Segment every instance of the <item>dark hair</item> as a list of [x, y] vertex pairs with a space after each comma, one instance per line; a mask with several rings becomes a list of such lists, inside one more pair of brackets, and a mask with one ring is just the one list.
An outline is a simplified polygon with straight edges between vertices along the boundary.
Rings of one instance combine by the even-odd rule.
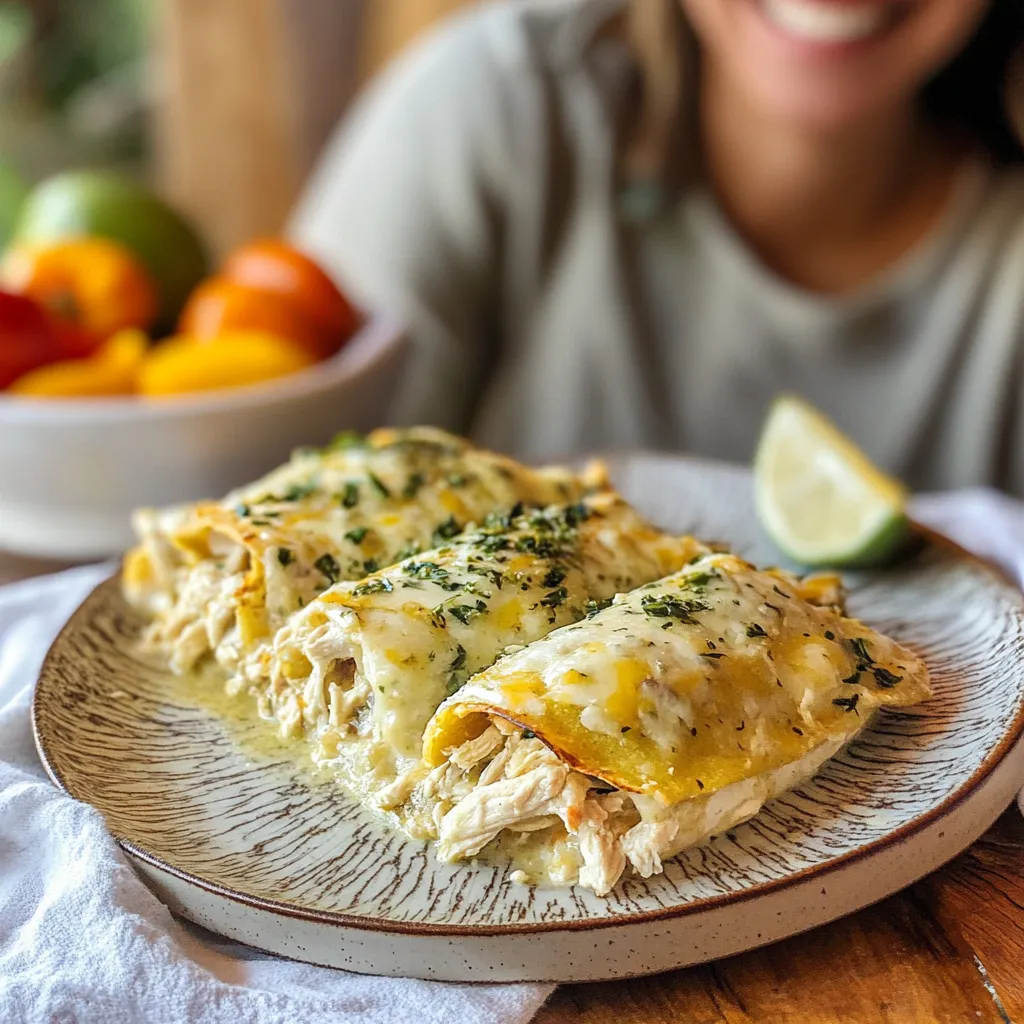
[[[982, 147], [999, 162], [1024, 162], [1024, 150], [1017, 128], [1012, 124], [1008, 110], [1008, 90], [1014, 70], [1013, 61], [1024, 59], [1024, 0], [992, 0], [991, 6], [967, 45], [952, 62], [929, 83], [924, 92], [924, 102], [930, 115]], [[1024, 78], [1014, 83], [1020, 89], [1024, 89]], [[1024, 102], [1023, 94], [1016, 101]]]

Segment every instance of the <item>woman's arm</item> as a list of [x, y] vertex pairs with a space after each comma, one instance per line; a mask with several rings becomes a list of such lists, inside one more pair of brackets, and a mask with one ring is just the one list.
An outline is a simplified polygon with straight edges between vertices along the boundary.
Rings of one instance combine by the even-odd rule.
[[393, 64], [371, 87], [328, 146], [290, 225], [290, 235], [343, 281], [363, 307], [399, 317], [408, 326], [413, 344], [407, 371], [397, 387], [395, 418], [401, 422], [425, 422], [465, 431], [495, 342], [499, 288], [498, 263], [502, 180], [508, 172], [506, 151], [510, 116], [499, 57], [485, 18], [474, 14], [452, 21]]

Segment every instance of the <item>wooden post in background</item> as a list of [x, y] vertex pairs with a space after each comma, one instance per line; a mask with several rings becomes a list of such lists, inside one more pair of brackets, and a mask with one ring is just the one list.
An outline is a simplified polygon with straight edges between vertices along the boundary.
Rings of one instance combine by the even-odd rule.
[[476, 0], [369, 0], [365, 16], [364, 38], [361, 50], [360, 69], [361, 77], [365, 79], [373, 74], [417, 35], [441, 18], [480, 1]]
[[323, 144], [359, 85], [420, 31], [441, 17], [478, 0], [160, 0], [154, 35], [155, 62], [161, 82], [154, 126], [155, 180], [168, 197], [193, 218], [217, 254], [249, 238], [279, 231]]
[[162, 190], [196, 221], [217, 253], [256, 235], [278, 232], [323, 142], [356, 89], [364, 0], [162, 0], [153, 36], [162, 89], [154, 120], [155, 177]]

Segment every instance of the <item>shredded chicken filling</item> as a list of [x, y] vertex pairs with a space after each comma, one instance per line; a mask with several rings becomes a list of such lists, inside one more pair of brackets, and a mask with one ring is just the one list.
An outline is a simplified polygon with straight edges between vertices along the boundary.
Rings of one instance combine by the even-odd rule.
[[405, 801], [411, 820], [419, 822], [422, 832], [437, 840], [438, 856], [449, 862], [472, 858], [502, 834], [550, 829], [560, 834], [563, 829], [580, 854], [577, 882], [599, 895], [608, 894], [628, 867], [644, 878], [663, 872], [663, 861], [716, 833], [732, 828], [756, 814], [767, 800], [813, 774], [840, 746], [843, 740], [827, 741], [795, 764], [738, 782], [716, 792], [666, 808], [652, 798], [610, 789], [608, 784], [572, 770], [538, 739], [496, 717], [484, 732], [450, 751], [445, 762], [431, 770], [415, 768], [378, 795], [378, 806], [393, 808]]

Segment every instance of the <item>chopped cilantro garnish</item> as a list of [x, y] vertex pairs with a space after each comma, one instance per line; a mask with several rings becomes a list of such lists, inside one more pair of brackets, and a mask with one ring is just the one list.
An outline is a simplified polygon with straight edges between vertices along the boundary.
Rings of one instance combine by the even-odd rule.
[[564, 602], [568, 595], [567, 587], [562, 586], [552, 591], [544, 596], [539, 603], [543, 606], [551, 608], [556, 608]]
[[676, 619], [683, 623], [696, 624], [692, 612], [710, 610], [710, 606], [703, 601], [682, 599], [670, 594], [664, 594], [660, 596], [646, 595], [641, 600], [641, 608], [648, 616]]
[[860, 696], [858, 692], [849, 697], [842, 697], [833, 699], [832, 704], [843, 709], [847, 712], [856, 711]]
[[449, 572], [435, 563], [426, 561], [409, 563], [403, 567], [403, 572], [416, 579], [434, 582], [446, 590], [452, 591], [460, 589], [460, 583], [451, 580]]
[[281, 500], [288, 502], [293, 502], [301, 500], [317, 492], [317, 485], [314, 483], [306, 484], [294, 484], [290, 486], [283, 496]]
[[488, 610], [488, 606], [483, 601], [479, 600], [473, 605], [466, 604], [462, 605], [449, 606], [447, 611], [462, 623], [467, 624], [475, 616], [483, 613]]
[[871, 670], [879, 686], [887, 689], [895, 687], [902, 680], [903, 676], [898, 676], [881, 666], [874, 666]]
[[363, 570], [368, 575], [380, 570], [380, 563], [375, 559], [371, 558], [364, 561], [363, 564]]
[[542, 581], [542, 585], [546, 587], [555, 587], [562, 583], [566, 576], [565, 570], [556, 565], [549, 569]]
[[608, 598], [599, 601], [591, 599], [586, 604], [585, 609], [587, 618], [592, 617], [612, 604], [612, 598]]
[[368, 527], [362, 526], [348, 531], [344, 535], [345, 539], [348, 540], [357, 545], [361, 544], [369, 531]]
[[353, 589], [353, 594], [360, 596], [379, 593], [389, 593], [393, 591], [393, 585], [389, 579], [385, 577], [379, 577], [360, 584]]
[[387, 499], [391, 497], [391, 493], [387, 486], [380, 479], [374, 472], [370, 471], [366, 474], [369, 481], [374, 490], [383, 498]]
[[494, 554], [506, 549], [509, 543], [505, 536], [499, 534], [497, 535], [480, 537], [475, 541], [483, 554]]
[[366, 446], [366, 439], [356, 431], [352, 430], [338, 432], [325, 448], [327, 452], [362, 447]]
[[419, 489], [425, 484], [425, 478], [423, 474], [419, 472], [414, 472], [408, 477], [402, 492], [402, 497], [407, 500], [414, 498]]
[[768, 635], [760, 624], [755, 622], [747, 626], [746, 633], [747, 637], [754, 638], [764, 638]]
[[294, 561], [294, 553], [288, 548], [280, 547], [277, 552], [277, 558], [279, 563], [282, 567], [286, 567]]
[[456, 536], [461, 532], [461, 528], [454, 516], [450, 516], [447, 520], [437, 525], [433, 534], [433, 538], [435, 545], [440, 546], [444, 541], [449, 540]]
[[861, 638], [852, 638], [847, 642], [863, 664], [868, 665], [873, 664], [873, 659], [868, 652], [865, 639]]
[[465, 650], [461, 645], [457, 645], [455, 656], [450, 666], [449, 674], [446, 687], [446, 693], [449, 697], [460, 688], [465, 678], [465, 667], [467, 654]]
[[317, 559], [314, 563], [315, 568], [332, 584], [336, 583], [340, 577], [340, 569], [338, 563], [330, 553], [326, 553]]
[[590, 515], [590, 511], [584, 503], [578, 503], [567, 507], [564, 512], [564, 518], [566, 525], [572, 528], [587, 520]]
[[345, 485], [343, 490], [339, 496], [339, 500], [344, 508], [353, 508], [358, 504], [359, 498], [359, 491], [357, 483], [348, 480]]

